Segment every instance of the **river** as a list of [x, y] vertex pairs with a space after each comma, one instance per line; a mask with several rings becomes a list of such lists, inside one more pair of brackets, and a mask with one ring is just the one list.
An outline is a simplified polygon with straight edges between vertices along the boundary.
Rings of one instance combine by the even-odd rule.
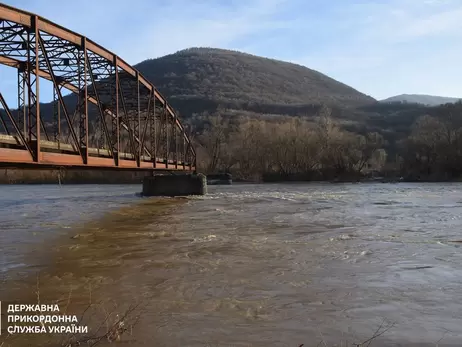
[[[175, 199], [140, 198], [137, 194], [142, 187], [129, 185], [35, 186], [1, 186], [0, 202], [0, 299], [5, 303], [56, 303], [77, 314], [94, 305], [102, 306], [84, 321], [91, 330], [111, 314], [128, 315], [123, 318], [126, 329], [117, 345], [138, 346], [350, 346], [372, 339], [371, 346], [461, 346], [462, 340], [462, 184], [312, 184], [285, 184], [210, 186], [207, 196]], [[3, 308], [3, 346], [62, 346], [54, 340], [45, 341], [38, 335], [6, 335], [5, 308]], [[111, 345], [103, 338], [98, 345]]]

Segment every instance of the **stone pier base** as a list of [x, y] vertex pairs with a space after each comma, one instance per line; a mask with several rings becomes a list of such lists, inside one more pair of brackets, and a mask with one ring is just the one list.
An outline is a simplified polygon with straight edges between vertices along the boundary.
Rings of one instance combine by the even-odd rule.
[[162, 175], [148, 176], [143, 179], [143, 190], [142, 194], [145, 196], [176, 196], [199, 195], [205, 195], [207, 192], [207, 180], [205, 175], [199, 174], [180, 174], [176, 175]]

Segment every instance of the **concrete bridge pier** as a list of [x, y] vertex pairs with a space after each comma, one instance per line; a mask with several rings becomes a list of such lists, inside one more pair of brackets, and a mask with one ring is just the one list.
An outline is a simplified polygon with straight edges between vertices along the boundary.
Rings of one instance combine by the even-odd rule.
[[176, 196], [199, 195], [205, 195], [207, 192], [207, 180], [205, 175], [201, 174], [177, 174], [173, 175], [162, 175], [146, 176], [143, 180], [143, 190], [142, 195], [147, 196]]

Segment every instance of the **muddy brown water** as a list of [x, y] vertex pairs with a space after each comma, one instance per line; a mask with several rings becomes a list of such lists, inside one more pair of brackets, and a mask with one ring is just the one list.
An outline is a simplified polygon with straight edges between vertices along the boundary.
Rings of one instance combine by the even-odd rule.
[[1, 186], [0, 202], [0, 296], [3, 318], [0, 346], [61, 346], [69, 336], [21, 335], [7, 336], [4, 306], [9, 303], [58, 303], [65, 312], [78, 315], [90, 329], [102, 335], [117, 314], [130, 313], [124, 320], [127, 328], [118, 342], [100, 341], [101, 346], [315, 346], [351, 346], [383, 333], [372, 340], [371, 346], [462, 346], [462, 184], [275, 184], [254, 185], [211, 186], [206, 197], [167, 199], [137, 197], [140, 186]]

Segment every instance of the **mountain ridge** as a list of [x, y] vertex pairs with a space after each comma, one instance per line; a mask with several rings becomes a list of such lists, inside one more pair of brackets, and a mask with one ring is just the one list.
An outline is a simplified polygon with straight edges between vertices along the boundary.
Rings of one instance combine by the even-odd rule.
[[325, 104], [340, 105], [344, 107], [354, 107], [377, 102], [374, 98], [359, 91], [320, 72], [301, 65], [275, 59], [262, 57], [237, 51], [213, 48], [192, 47], [159, 58], [148, 59], [134, 66], [148, 79], [167, 97], [174, 107], [188, 101], [200, 99], [207, 101], [239, 104], [250, 103], [268, 105], [296, 105]]
[[[142, 61], [134, 66], [146, 78], [166, 97], [169, 103], [179, 114], [183, 120], [195, 114], [212, 113], [219, 109], [224, 109], [240, 112], [248, 111], [255, 114], [300, 115], [313, 115], [323, 105], [345, 109], [374, 104], [379, 104], [377, 100], [316, 70], [297, 64], [236, 51], [214, 48], [193, 47], [160, 57]], [[53, 114], [53, 103], [41, 103], [41, 113], [45, 121], [50, 121]], [[64, 99], [69, 111], [76, 107], [77, 96], [69, 93]], [[91, 112], [96, 112], [94, 106], [90, 106]]]
[[378, 101], [384, 103], [400, 102], [421, 104], [429, 106], [436, 106], [449, 103], [454, 103], [462, 99], [462, 98], [448, 97], [431, 95], [421, 94], [402, 94], [394, 96]]

